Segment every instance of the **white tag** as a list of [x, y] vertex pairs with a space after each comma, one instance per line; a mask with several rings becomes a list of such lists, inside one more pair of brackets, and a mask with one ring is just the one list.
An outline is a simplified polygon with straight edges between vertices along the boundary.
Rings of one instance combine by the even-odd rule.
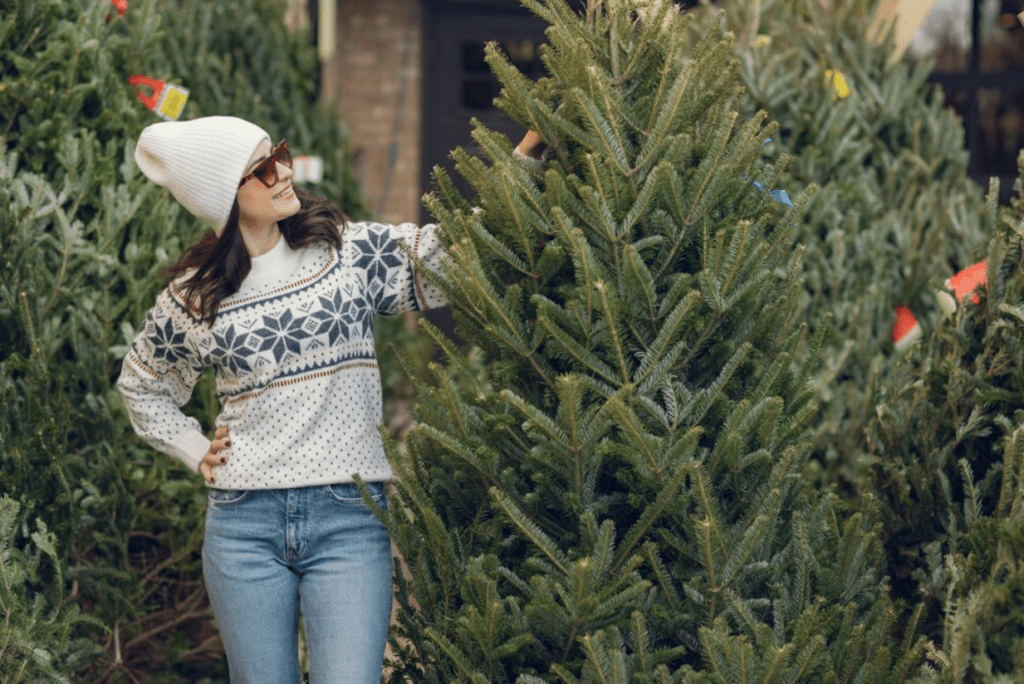
[[293, 157], [292, 161], [293, 181], [318, 183], [322, 181], [323, 175], [323, 162], [322, 158], [316, 156], [301, 155]]

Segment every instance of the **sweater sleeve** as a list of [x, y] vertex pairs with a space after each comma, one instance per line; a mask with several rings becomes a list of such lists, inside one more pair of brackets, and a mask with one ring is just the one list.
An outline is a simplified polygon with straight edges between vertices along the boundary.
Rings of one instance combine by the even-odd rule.
[[444, 294], [423, 276], [424, 271], [441, 272], [441, 265], [448, 257], [438, 238], [435, 224], [420, 226], [410, 223], [391, 225], [369, 222], [350, 223], [345, 232], [353, 264], [366, 273], [366, 284], [372, 307], [377, 313], [394, 314], [412, 310], [426, 310], [444, 306], [448, 303]]
[[211, 442], [203, 435], [199, 422], [183, 413], [180, 408], [190, 399], [192, 391], [204, 368], [194, 342], [197, 323], [173, 298], [166, 288], [145, 318], [124, 360], [117, 384], [136, 432], [155, 449], [176, 457], [195, 473]]

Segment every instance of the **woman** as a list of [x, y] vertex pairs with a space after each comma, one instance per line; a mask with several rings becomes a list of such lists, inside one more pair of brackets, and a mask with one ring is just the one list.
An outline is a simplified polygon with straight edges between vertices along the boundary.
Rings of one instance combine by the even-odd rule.
[[[391, 607], [391, 559], [388, 533], [360, 498], [353, 475], [362, 477], [376, 503], [386, 508], [384, 484], [393, 477], [376, 427], [382, 422], [381, 391], [372, 335], [374, 314], [428, 309], [446, 304], [442, 294], [421, 277], [423, 269], [438, 270], [444, 254], [432, 226], [346, 223], [336, 204], [293, 188], [287, 142], [272, 145], [269, 135], [256, 125], [234, 117], [207, 117], [191, 121], [157, 123], [143, 130], [134, 155], [141, 170], [211, 228], [170, 270], [174, 278], [147, 315], [124, 362], [118, 385], [136, 431], [154, 447], [175, 456], [204, 477], [210, 487], [203, 551], [204, 578], [223, 641], [233, 682], [300, 682], [297, 643], [299, 613], [303, 616], [312, 682], [379, 682]], [[215, 366], [221, 410], [212, 442], [182, 410], [205, 366]], [[544, 145], [530, 133], [516, 149], [517, 155], [537, 159]]]

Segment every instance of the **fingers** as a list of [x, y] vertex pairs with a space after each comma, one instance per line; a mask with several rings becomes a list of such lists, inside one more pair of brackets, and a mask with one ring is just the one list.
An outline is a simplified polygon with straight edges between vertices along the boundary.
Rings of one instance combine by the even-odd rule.
[[228, 426], [221, 426], [215, 430], [215, 437], [211, 444], [210, 450], [214, 453], [216, 453], [226, 448], [230, 448], [231, 443]]
[[215, 438], [211, 443], [208, 451], [204, 456], [199, 467], [199, 471], [209, 485], [216, 481], [213, 472], [213, 467], [226, 464], [227, 460], [227, 456], [219, 454], [220, 451], [231, 447], [231, 442], [229, 434], [229, 428], [226, 426], [220, 426], [215, 432]]
[[526, 156], [536, 159], [541, 159], [543, 153], [547, 146], [545, 142], [539, 134], [533, 130], [529, 130], [517, 146], [516, 151]]
[[200, 464], [199, 469], [200, 474], [203, 476], [207, 483], [211, 483], [215, 482], [215, 478], [213, 472], [214, 467], [226, 464], [227, 460], [226, 456], [216, 454], [211, 447], [211, 451], [206, 454]]
[[526, 148], [530, 148], [540, 143], [543, 143], [543, 139], [538, 132], [529, 129], [524, 136], [520, 144]]

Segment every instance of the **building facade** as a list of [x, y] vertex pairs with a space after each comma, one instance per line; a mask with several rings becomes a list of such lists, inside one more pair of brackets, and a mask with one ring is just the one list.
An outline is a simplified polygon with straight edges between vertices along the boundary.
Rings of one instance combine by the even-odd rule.
[[474, 117], [516, 140], [526, 131], [493, 108], [499, 85], [483, 60], [483, 45], [496, 40], [524, 73], [540, 76], [539, 46], [543, 39], [544, 23], [523, 9], [517, 1], [491, 0], [292, 0], [287, 21], [295, 28], [311, 28], [321, 52], [321, 100], [336, 109], [350, 131], [352, 163], [365, 201], [375, 219], [392, 223], [428, 221], [421, 197], [431, 188], [431, 170], [437, 164], [452, 170], [450, 151], [459, 146], [472, 152], [471, 121]]

